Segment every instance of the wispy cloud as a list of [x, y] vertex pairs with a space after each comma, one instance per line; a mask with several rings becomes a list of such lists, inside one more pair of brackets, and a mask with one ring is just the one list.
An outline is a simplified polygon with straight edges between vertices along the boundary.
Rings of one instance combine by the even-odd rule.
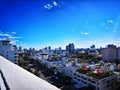
[[11, 32], [12, 34], [16, 34], [16, 32]]
[[53, 5], [56, 6], [58, 6], [58, 3], [55, 1], [53, 1]]
[[49, 3], [45, 5], [44, 6], [45, 9], [49, 10], [53, 8], [58, 6], [58, 3], [55, 1], [51, 2], [53, 3]]
[[9, 35], [11, 34], [4, 33], [0, 33], [0, 37], [5, 37], [3, 38], [7, 37], [5, 38], [16, 39], [20, 38], [22, 37], [15, 36]]
[[84, 35], [88, 35], [90, 33], [86, 32], [85, 31]]
[[107, 20], [108, 23], [113, 23], [113, 20]]
[[9, 38], [14, 39], [19, 39], [23, 37], [12, 36]]
[[48, 10], [52, 9], [53, 6], [51, 4], [48, 4], [44, 5], [45, 10], [46, 9], [50, 9]]
[[5, 37], [3, 36], [7, 37], [11, 37], [11, 35], [4, 33], [0, 33], [0, 36]]
[[80, 31], [80, 34], [84, 35], [88, 35], [89, 33], [90, 32], [86, 32]]
[[6, 40], [6, 38], [0, 38], [0, 40]]
[[0, 40], [12, 39], [14, 44], [16, 44], [19, 40], [21, 37], [14, 35], [17, 33], [15, 32], [5, 32], [7, 33], [0, 31]]

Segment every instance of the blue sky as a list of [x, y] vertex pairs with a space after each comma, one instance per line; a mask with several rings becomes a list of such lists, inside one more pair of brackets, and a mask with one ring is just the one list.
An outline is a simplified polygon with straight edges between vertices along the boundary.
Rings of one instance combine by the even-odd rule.
[[88, 47], [93, 44], [97, 45], [96, 46], [96, 47], [105, 46], [108, 44], [114, 44], [118, 46], [120, 46], [120, 1], [118, 0], [5, 0], [1, 0], [0, 3], [0, 39], [11, 38], [13, 39], [14, 43], [18, 44], [20, 46], [30, 48], [28, 47], [42, 48], [47, 46], [51, 46], [52, 48], [56, 48], [61, 46], [63, 49], [69, 43], [74, 43], [77, 48], [83, 48]]

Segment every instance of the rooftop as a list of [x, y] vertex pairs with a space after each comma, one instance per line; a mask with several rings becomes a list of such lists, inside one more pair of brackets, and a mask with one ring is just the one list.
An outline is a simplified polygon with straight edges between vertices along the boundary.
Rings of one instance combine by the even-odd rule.
[[15, 90], [59, 90], [58, 88], [47, 82], [38, 77], [27, 71], [17, 65], [14, 64], [1, 56], [0, 57], [0, 72], [1, 70], [0, 75], [0, 86], [1, 90], [4, 90], [2, 89], [7, 90], [7, 89], [10, 90], [8, 89]]
[[92, 77], [98, 79], [102, 79], [113, 75], [115, 74], [111, 71], [107, 72], [101, 73], [93, 73], [93, 72], [86, 74]]
[[98, 79], [102, 79], [113, 75], [115, 74], [111, 71], [104, 72], [101, 70], [97, 70], [96, 68], [97, 72], [95, 74], [95, 71], [90, 71], [89, 68], [80, 68], [76, 71], [83, 74], [85, 74], [92, 77]]

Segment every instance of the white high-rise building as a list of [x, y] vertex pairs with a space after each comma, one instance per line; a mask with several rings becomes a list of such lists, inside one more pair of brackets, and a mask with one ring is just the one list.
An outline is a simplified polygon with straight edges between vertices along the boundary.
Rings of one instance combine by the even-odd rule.
[[12, 62], [16, 64], [18, 64], [18, 50], [17, 46], [12, 44], [12, 40], [1, 40], [0, 43], [0, 55], [4, 57]]

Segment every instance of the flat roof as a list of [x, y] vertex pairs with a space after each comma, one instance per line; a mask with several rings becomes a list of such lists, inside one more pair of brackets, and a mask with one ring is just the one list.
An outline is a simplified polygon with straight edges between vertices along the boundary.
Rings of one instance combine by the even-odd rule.
[[11, 62], [4, 58], [5, 57], [0, 56], [0, 69], [6, 81], [8, 86], [9, 86], [10, 90], [59, 90], [58, 88], [51, 84], [38, 77], [22, 68], [15, 64]]

